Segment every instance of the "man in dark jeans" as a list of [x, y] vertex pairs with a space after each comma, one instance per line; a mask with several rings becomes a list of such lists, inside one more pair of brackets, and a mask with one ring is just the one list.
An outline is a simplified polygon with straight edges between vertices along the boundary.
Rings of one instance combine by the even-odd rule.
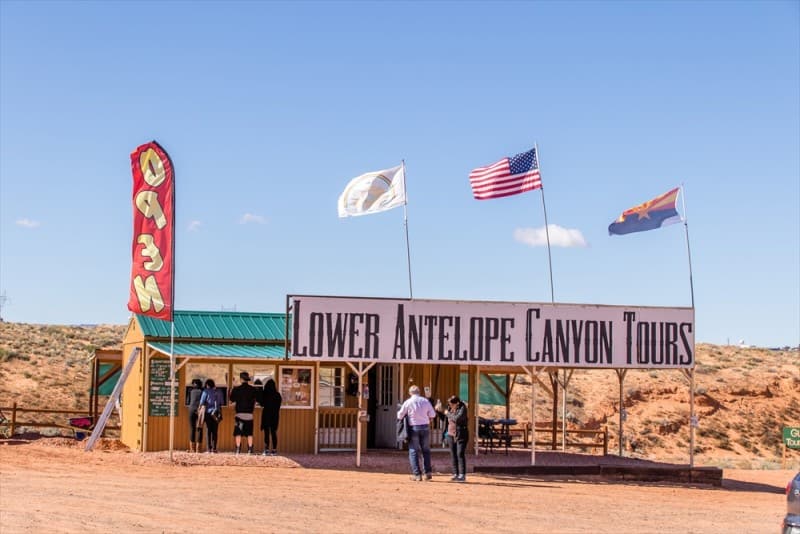
[[248, 444], [248, 454], [253, 454], [253, 413], [257, 396], [257, 392], [255, 388], [249, 384], [250, 377], [248, 372], [244, 371], [240, 373], [241, 385], [232, 388], [230, 395], [230, 401], [235, 404], [235, 413], [234, 436], [236, 448], [236, 454], [241, 453], [241, 442], [242, 436], [246, 436]]
[[397, 420], [409, 416], [409, 427], [408, 431], [409, 445], [409, 458], [412, 474], [411, 479], [415, 481], [421, 481], [422, 477], [419, 465], [419, 454], [422, 452], [425, 480], [431, 480], [432, 474], [430, 444], [430, 420], [436, 416], [433, 407], [427, 398], [420, 396], [419, 386], [414, 385], [409, 388], [410, 398], [403, 403], [397, 414]]

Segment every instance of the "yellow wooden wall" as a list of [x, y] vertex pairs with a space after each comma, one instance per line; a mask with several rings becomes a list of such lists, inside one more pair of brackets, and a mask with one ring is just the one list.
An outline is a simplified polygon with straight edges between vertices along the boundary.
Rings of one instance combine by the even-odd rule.
[[144, 399], [145, 360], [143, 351], [144, 337], [136, 320], [131, 318], [123, 342], [123, 358], [122, 365], [124, 370], [136, 347], [142, 349], [136, 362], [123, 386], [120, 400], [122, 411], [122, 422], [120, 434], [120, 441], [133, 450], [142, 450], [143, 411]]

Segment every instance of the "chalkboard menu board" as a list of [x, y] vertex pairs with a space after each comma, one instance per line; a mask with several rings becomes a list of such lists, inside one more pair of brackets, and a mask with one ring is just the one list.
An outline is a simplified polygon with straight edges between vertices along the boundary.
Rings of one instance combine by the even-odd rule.
[[[170, 411], [169, 403], [170, 399], [170, 360], [150, 359], [149, 416], [170, 416]], [[178, 382], [176, 373], [176, 381], [174, 412], [177, 416], [178, 410]]]

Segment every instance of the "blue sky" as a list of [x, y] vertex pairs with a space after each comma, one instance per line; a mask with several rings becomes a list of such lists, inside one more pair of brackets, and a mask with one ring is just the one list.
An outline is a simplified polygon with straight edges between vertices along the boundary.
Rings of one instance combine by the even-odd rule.
[[413, 294], [418, 298], [550, 302], [547, 247], [520, 238], [544, 228], [541, 191], [496, 200], [474, 201], [468, 182], [469, 170], [538, 145], [548, 222], [581, 237], [551, 248], [554, 292], [556, 302], [658, 306], [691, 306], [684, 225], [610, 238], [606, 228], [622, 211], [683, 184], [692, 257], [697, 342], [782, 346], [800, 343], [800, 9], [797, 2], [484, 2], [456, 3], [284, 2], [24, 2], [0, 1], [0, 295], [5, 295], [2, 318], [19, 323], [126, 323], [132, 232], [130, 151], [153, 138], [169, 152], [176, 169], [176, 308], [197, 310], [284, 311], [286, 293], [402, 297], [409, 295], [402, 208], [358, 218], [337, 219], [336, 199], [351, 177], [406, 162]]

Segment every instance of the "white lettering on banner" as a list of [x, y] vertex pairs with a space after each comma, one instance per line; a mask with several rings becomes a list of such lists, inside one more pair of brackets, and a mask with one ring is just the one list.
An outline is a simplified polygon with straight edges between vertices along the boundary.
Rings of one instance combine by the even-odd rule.
[[390, 363], [417, 363], [557, 366], [583, 368], [692, 368], [694, 364], [694, 313], [692, 308], [681, 308], [528, 303], [479, 302], [303, 296], [290, 296], [293, 322], [291, 357], [298, 359], [321, 360], [369, 360]]

